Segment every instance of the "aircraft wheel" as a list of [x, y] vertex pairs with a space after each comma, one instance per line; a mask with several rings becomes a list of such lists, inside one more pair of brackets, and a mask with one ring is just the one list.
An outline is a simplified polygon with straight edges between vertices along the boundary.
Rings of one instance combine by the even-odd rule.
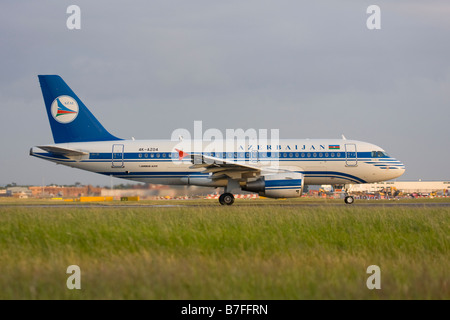
[[219, 202], [221, 205], [225, 205], [225, 203], [223, 199], [225, 194], [221, 194], [219, 197]]
[[344, 200], [346, 204], [353, 204], [354, 202], [354, 197], [352, 196], [346, 196]]
[[221, 205], [231, 205], [233, 204], [235, 199], [234, 198], [233, 194], [229, 193], [224, 193], [219, 197], [219, 201]]

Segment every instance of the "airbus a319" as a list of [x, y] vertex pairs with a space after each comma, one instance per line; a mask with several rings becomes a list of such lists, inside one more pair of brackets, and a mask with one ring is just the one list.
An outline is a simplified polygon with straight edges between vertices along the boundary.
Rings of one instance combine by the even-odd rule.
[[[233, 190], [254, 192], [269, 198], [293, 198], [301, 196], [305, 185], [340, 185], [378, 182], [393, 179], [402, 175], [405, 170], [404, 164], [386, 153], [382, 148], [370, 143], [344, 139], [281, 139], [274, 145], [269, 142], [255, 145], [239, 145], [234, 143], [234, 150], [226, 149], [227, 141], [215, 141], [216, 146], [214, 150], [208, 149], [208, 141], [192, 141], [191, 146], [182, 150], [178, 149], [179, 141], [165, 140], [127, 140], [116, 137], [106, 130], [59, 75], [38, 75], [39, 80], [55, 144], [47, 144], [31, 148], [30, 155], [60, 164], [109, 176], [153, 184], [223, 187], [224, 191], [219, 198], [220, 205], [231, 205], [234, 201]], [[345, 203], [350, 204], [354, 202], [354, 197], [348, 194], [345, 198]], [[196, 149], [195, 145], [202, 147]]]

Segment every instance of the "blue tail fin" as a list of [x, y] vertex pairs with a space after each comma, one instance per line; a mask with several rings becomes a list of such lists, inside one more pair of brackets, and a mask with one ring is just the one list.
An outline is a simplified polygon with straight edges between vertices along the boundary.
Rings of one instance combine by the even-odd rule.
[[121, 140], [108, 132], [100, 123], [77, 96], [63, 80], [59, 75], [38, 75], [39, 80], [55, 144], [57, 143], [100, 141]]

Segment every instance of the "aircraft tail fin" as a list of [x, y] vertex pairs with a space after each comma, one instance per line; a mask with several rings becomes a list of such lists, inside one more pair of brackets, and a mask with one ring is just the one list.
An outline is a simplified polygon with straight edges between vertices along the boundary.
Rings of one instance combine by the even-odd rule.
[[55, 143], [81, 142], [98, 141], [106, 141], [121, 140], [108, 132], [64, 81], [59, 75], [38, 75], [39, 80], [53, 136]]

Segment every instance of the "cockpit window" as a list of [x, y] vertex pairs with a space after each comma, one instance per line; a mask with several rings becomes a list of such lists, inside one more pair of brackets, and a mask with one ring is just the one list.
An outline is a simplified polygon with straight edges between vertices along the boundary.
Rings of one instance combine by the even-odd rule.
[[372, 158], [376, 158], [389, 157], [387, 153], [383, 151], [372, 151]]

